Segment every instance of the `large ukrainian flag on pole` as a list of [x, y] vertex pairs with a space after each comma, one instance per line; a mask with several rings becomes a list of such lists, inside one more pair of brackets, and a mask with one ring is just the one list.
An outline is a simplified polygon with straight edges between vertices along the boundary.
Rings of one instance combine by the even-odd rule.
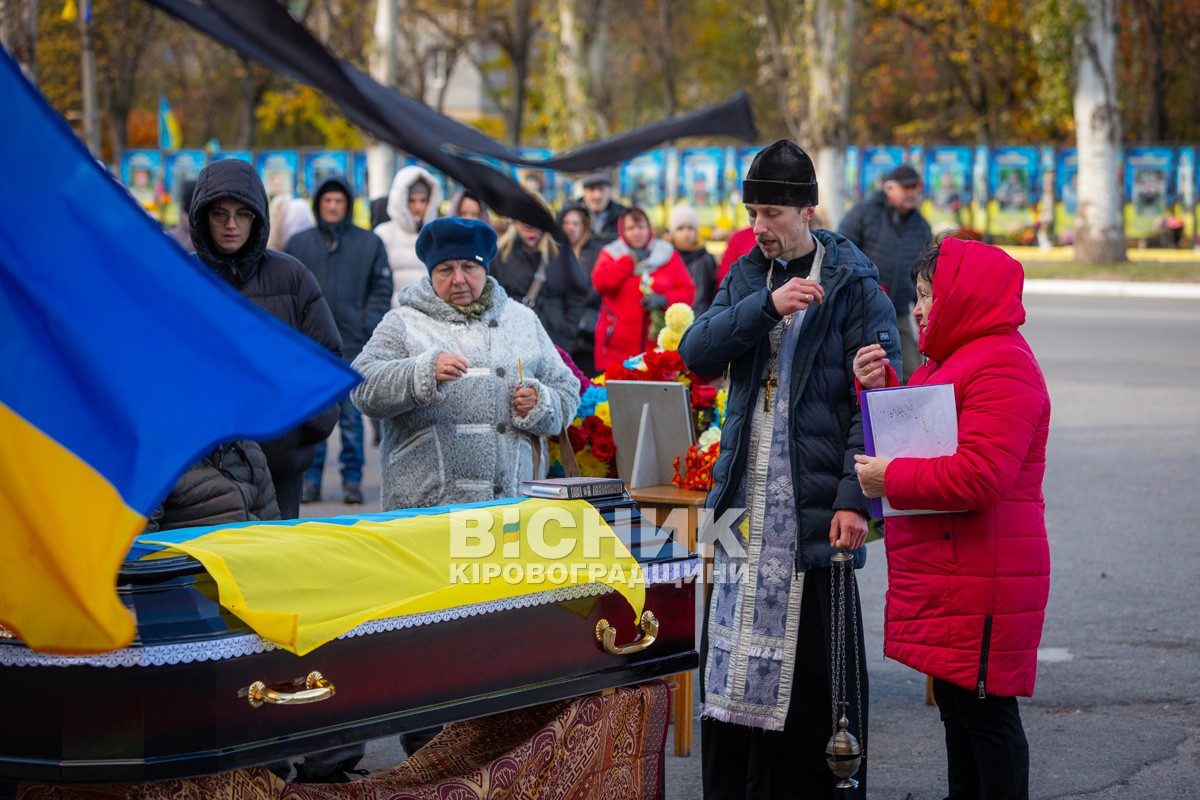
[[0, 151], [9, 155], [7, 178], [20, 188], [0, 212], [0, 621], [32, 648], [59, 653], [83, 653], [123, 647], [131, 641], [135, 624], [114, 591], [116, 574], [133, 538], [185, 469], [219, 443], [240, 437], [273, 438], [337, 401], [360, 379], [339, 358], [250, 304], [196, 260], [185, 254], [104, 170], [0, 48], [0, 104], [11, 123], [0, 126]]

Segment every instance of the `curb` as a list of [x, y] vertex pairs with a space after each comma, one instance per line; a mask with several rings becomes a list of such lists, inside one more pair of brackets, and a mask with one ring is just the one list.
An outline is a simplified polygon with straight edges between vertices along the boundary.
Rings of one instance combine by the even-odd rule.
[[1039, 280], [1025, 280], [1024, 285], [1024, 295], [1062, 295], [1175, 299], [1200, 299], [1200, 284], [1086, 280], [1066, 280], [1043, 279]]

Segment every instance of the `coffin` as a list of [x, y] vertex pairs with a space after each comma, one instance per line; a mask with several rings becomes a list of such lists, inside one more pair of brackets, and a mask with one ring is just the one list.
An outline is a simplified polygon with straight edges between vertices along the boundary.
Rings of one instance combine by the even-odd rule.
[[[216, 604], [216, 585], [198, 563], [187, 557], [127, 562], [119, 578], [121, 598], [135, 615], [139, 629], [132, 647], [91, 657], [35, 654], [14, 638], [0, 639], [0, 685], [4, 686], [3, 719], [0, 723], [0, 780], [72, 783], [149, 781], [217, 773], [370, 739], [565, 698], [691, 670], [697, 666], [695, 625], [697, 558], [643, 521], [628, 495], [592, 501], [641, 564], [647, 582], [645, 607], [659, 625], [652, 645], [634, 626], [628, 602], [605, 585], [587, 584], [544, 591], [502, 602], [368, 622], [301, 657], [273, 646]], [[617, 627], [606, 651], [602, 619]], [[643, 630], [653, 629], [643, 614]]]

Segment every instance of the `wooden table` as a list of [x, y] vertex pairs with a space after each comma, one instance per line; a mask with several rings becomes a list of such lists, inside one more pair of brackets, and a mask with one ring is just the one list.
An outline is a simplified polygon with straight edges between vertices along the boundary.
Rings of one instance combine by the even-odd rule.
[[[629, 494], [639, 507], [639, 511], [657, 526], [673, 528], [676, 532], [675, 540], [692, 552], [696, 552], [699, 511], [703, 507], [707, 492], [681, 489], [672, 485], [662, 485], [628, 490]], [[674, 752], [676, 756], [687, 757], [691, 755], [692, 741], [692, 712], [694, 704], [694, 671], [673, 676], [677, 687], [672, 693], [674, 733]], [[697, 578], [697, 594], [703, 603], [706, 565], [701, 564], [701, 573]]]

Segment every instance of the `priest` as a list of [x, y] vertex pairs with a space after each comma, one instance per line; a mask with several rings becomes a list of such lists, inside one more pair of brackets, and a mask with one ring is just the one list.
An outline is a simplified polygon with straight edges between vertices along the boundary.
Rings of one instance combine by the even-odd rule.
[[[863, 452], [863, 428], [856, 395], [853, 357], [861, 344], [881, 342], [895, 370], [900, 364], [894, 307], [879, 286], [877, 269], [851, 242], [834, 232], [811, 229], [819, 189], [812, 161], [798, 145], [783, 139], [759, 151], [748, 171], [741, 190], [757, 245], [733, 265], [710, 308], [685, 332], [679, 351], [689, 369], [704, 376], [728, 372], [730, 387], [727, 414], [707, 505], [712, 511], [714, 566], [702, 642], [702, 752], [705, 799], [866, 797], [866, 758], [861, 762], [857, 790], [841, 795], [824, 753], [844, 697], [849, 729], [865, 749], [868, 697], [861, 618], [853, 569], [847, 581], [832, 581], [830, 560], [836, 551], [849, 551], [857, 568], [864, 564], [869, 506], [856, 480], [854, 455]], [[834, 697], [831, 656], [845, 653], [845, 686]], [[833, 614], [844, 611], [846, 637], [831, 642]]]

